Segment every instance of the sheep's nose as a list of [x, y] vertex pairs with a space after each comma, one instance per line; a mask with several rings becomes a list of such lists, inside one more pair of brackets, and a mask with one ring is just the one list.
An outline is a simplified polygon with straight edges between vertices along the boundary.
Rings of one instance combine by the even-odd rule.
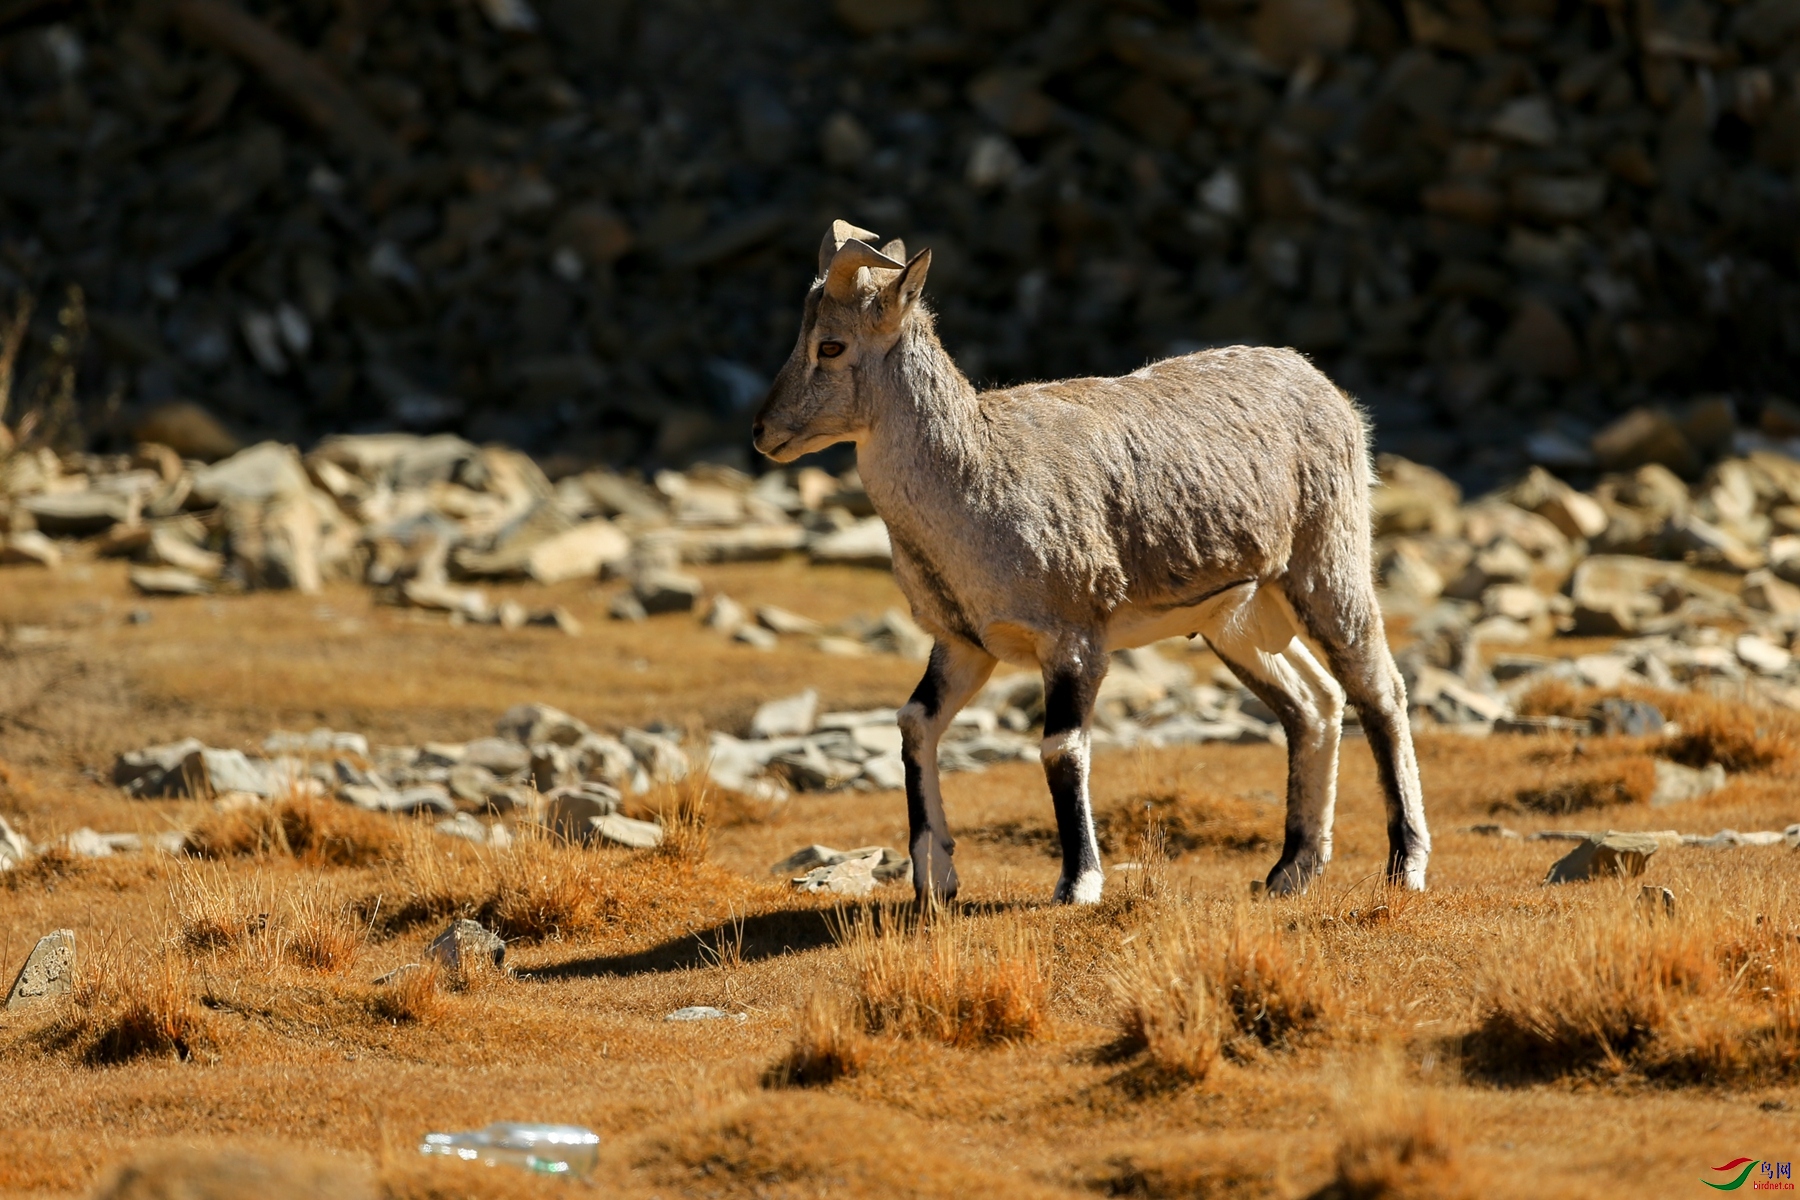
[[764, 425], [762, 421], [758, 420], [753, 425], [753, 439], [758, 442], [762, 440], [764, 433]]

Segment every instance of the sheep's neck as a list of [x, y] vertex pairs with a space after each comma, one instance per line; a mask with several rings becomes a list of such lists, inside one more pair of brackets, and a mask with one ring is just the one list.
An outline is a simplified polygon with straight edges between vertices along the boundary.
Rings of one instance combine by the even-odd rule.
[[876, 388], [870, 433], [858, 450], [864, 479], [873, 474], [888, 483], [888, 489], [913, 494], [924, 480], [967, 482], [984, 458], [980, 451], [981, 429], [977, 393], [936, 338], [928, 313], [914, 314], [873, 382]]

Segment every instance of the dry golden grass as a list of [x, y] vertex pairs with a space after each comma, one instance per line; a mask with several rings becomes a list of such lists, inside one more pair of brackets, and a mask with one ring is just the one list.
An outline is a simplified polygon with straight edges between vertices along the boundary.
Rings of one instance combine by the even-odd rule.
[[188, 852], [206, 858], [286, 856], [312, 866], [358, 866], [374, 864], [397, 856], [403, 843], [400, 825], [393, 818], [366, 812], [336, 802], [296, 796], [268, 805], [251, 805], [214, 813], [199, 822], [187, 835]]
[[1343, 1133], [1335, 1153], [1333, 1178], [1307, 1200], [1472, 1200], [1494, 1194], [1494, 1181], [1485, 1170], [1469, 1165], [1464, 1138], [1452, 1117], [1444, 1111], [1445, 1101], [1405, 1086], [1392, 1063], [1364, 1073], [1346, 1090], [1339, 1103]]
[[[1051, 908], [1050, 805], [1036, 764], [1005, 764], [943, 780], [964, 889], [954, 910], [919, 924], [877, 903], [798, 896], [765, 871], [801, 844], [904, 844], [905, 802], [898, 794], [798, 795], [778, 805], [709, 794], [704, 846], [660, 855], [523, 840], [507, 852], [437, 836], [430, 823], [296, 803], [221, 815], [200, 801], [129, 801], [91, 779], [119, 749], [192, 733], [216, 744], [253, 746], [272, 728], [358, 728], [378, 741], [475, 738], [508, 703], [542, 698], [602, 728], [654, 718], [731, 729], [758, 701], [816, 684], [829, 708], [898, 703], [919, 669], [895, 659], [832, 659], [798, 645], [761, 656], [677, 616], [626, 629], [595, 619], [582, 639], [448, 626], [367, 605], [360, 592], [157, 603], [148, 627], [119, 621], [131, 599], [109, 563], [87, 581], [14, 570], [0, 578], [0, 626], [42, 624], [52, 640], [0, 646], [1, 813], [39, 844], [82, 826], [147, 833], [204, 825], [209, 858], [38, 859], [0, 890], [0, 970], [13, 971], [41, 932], [74, 928], [84, 961], [76, 1001], [0, 1015], [0, 1091], [29, 1100], [0, 1110], [0, 1195], [83, 1196], [119, 1161], [162, 1162], [194, 1192], [270, 1164], [332, 1163], [392, 1199], [561, 1195], [567, 1182], [418, 1159], [419, 1134], [513, 1118], [576, 1122], [601, 1132], [603, 1186], [622, 1197], [1047, 1196], [1660, 1195], [1736, 1154], [1776, 1155], [1798, 1110], [1790, 851], [1664, 849], [1642, 880], [1542, 887], [1557, 845], [1473, 836], [1495, 800], [1658, 753], [1649, 739], [1418, 735], [1435, 845], [1431, 893], [1400, 898], [1378, 887], [1386, 830], [1367, 747], [1345, 743], [1334, 863], [1307, 898], [1248, 900], [1274, 852], [1212, 835], [1220, 819], [1278, 833], [1285, 764], [1275, 747], [1213, 745], [1098, 756], [1093, 785], [1101, 814], [1117, 814], [1105, 903], [1085, 912]], [[1219, 1050], [1199, 1084], [1136, 1088], [1152, 1052], [1109, 1061], [1133, 961], [1176, 961], [1182, 929], [1204, 977]], [[1626, 804], [1604, 810], [1614, 828], [1778, 829], [1799, 818], [1800, 767], [1777, 755], [1708, 798], [1666, 810]], [[706, 577], [744, 603], [871, 612], [890, 581], [778, 566], [709, 569]], [[460, 914], [507, 935], [510, 972], [456, 980], [428, 967], [374, 987]], [[1205, 1030], [1204, 1014], [1168, 970], [1133, 989], [1150, 1026]], [[186, 949], [179, 909], [194, 872], [216, 889], [214, 933]], [[1376, 1044], [1394, 1046], [1397, 1097], [1342, 1086]], [[1673, 888], [1678, 916], [1650, 923], [1631, 904], [1640, 881]], [[666, 1024], [667, 1012], [714, 1004], [745, 1020]], [[1152, 835], [1181, 821], [1201, 835], [1172, 859]], [[1785, 718], [1743, 708], [1755, 740], [1782, 737]], [[1521, 807], [1507, 822], [1529, 833], [1570, 819]], [[1176, 798], [1140, 830], [1125, 811], [1146, 796]], [[603, 592], [559, 591], [583, 619], [601, 614]], [[1656, 1004], [1625, 1002], [1646, 979], [1661, 989]], [[1736, 754], [1727, 721], [1705, 753]], [[1651, 698], [1694, 731], [1681, 698]]]
[[[1648, 803], [1655, 789], [1656, 780], [1654, 763], [1648, 756], [1638, 755], [1577, 768], [1570, 774], [1538, 786], [1518, 789], [1514, 797], [1517, 807], [1534, 812], [1552, 815], [1566, 815], [1595, 809]], [[1510, 810], [1512, 805], [1496, 805], [1496, 811]]]
[[1717, 1084], [1752, 1080], [1793, 1080], [1800, 1063], [1800, 949], [1795, 908], [1782, 889], [1761, 895], [1750, 913], [1726, 894], [1704, 895], [1681, 909], [1705, 905], [1702, 913], [1664, 919], [1618, 900], [1579, 914], [1533, 947], [1532, 970], [1488, 968], [1483, 1015], [1468, 1042], [1471, 1065], [1486, 1075], [1503, 1078], [1630, 1074], [1667, 1083]]
[[792, 1045], [784, 1057], [770, 1068], [764, 1078], [765, 1085], [775, 1087], [808, 1087], [825, 1085], [856, 1074], [863, 1069], [869, 1058], [870, 1043], [853, 1010], [839, 999], [816, 992], [808, 998], [800, 1016]]
[[431, 1025], [440, 1022], [449, 1010], [444, 973], [436, 963], [427, 963], [403, 966], [388, 982], [376, 986], [368, 1000], [368, 1008], [378, 1019], [396, 1024]]
[[925, 920], [907, 920], [891, 908], [880, 922], [868, 911], [844, 927], [840, 937], [854, 980], [855, 1003], [868, 1032], [930, 1038], [956, 1047], [978, 1047], [1033, 1040], [1045, 1031], [1048, 987], [1038, 946], [1028, 930], [1015, 924], [1002, 925], [995, 940], [985, 940], [972, 925], [947, 911], [930, 914]]
[[1800, 725], [1793, 714], [1706, 695], [1683, 695], [1662, 698], [1661, 705], [1669, 718], [1678, 723], [1681, 731], [1660, 750], [1661, 755], [1689, 766], [1703, 767], [1716, 762], [1732, 773], [1766, 770], [1793, 758], [1796, 732]]
[[1117, 1038], [1110, 1051], [1116, 1058], [1143, 1054], [1143, 1074], [1151, 1080], [1178, 1084], [1203, 1080], [1222, 1055], [1241, 1061], [1256, 1059], [1264, 1050], [1286, 1050], [1327, 1029], [1341, 1016], [1342, 1004], [1320, 966], [1316, 950], [1309, 953], [1298, 930], [1285, 934], [1240, 910], [1230, 928], [1222, 930], [1177, 907], [1145, 934], [1141, 946], [1131, 947], [1118, 970], [1114, 986], [1117, 999]]
[[1103, 849], [1116, 853], [1130, 850], [1150, 826], [1160, 827], [1167, 854], [1177, 856], [1204, 848], [1255, 851], [1279, 844], [1281, 834], [1279, 813], [1234, 796], [1207, 791], [1159, 790], [1133, 796], [1097, 817], [1097, 831]]
[[350, 905], [334, 901], [316, 891], [304, 891], [290, 899], [285, 951], [292, 962], [307, 969], [328, 974], [339, 974], [348, 970], [358, 961], [365, 944], [367, 927], [356, 919]]

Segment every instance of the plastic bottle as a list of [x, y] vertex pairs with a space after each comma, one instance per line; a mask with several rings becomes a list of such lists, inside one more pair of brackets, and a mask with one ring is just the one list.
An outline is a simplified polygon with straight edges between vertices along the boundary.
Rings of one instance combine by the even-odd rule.
[[422, 1154], [450, 1156], [491, 1166], [504, 1163], [547, 1174], [582, 1176], [591, 1172], [597, 1163], [599, 1136], [585, 1127], [531, 1123], [497, 1122], [479, 1130], [451, 1133], [427, 1133], [419, 1148]]

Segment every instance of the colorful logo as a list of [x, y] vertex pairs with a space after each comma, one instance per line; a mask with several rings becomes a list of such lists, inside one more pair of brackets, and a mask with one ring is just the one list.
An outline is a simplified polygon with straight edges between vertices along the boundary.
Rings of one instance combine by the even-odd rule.
[[1792, 1162], [1778, 1162], [1740, 1157], [1712, 1169], [1715, 1174], [1736, 1172], [1727, 1182], [1700, 1181], [1710, 1188], [1720, 1191], [1736, 1191], [1751, 1181], [1752, 1172], [1756, 1172], [1758, 1177], [1751, 1184], [1753, 1190], [1772, 1190], [1793, 1191]]

